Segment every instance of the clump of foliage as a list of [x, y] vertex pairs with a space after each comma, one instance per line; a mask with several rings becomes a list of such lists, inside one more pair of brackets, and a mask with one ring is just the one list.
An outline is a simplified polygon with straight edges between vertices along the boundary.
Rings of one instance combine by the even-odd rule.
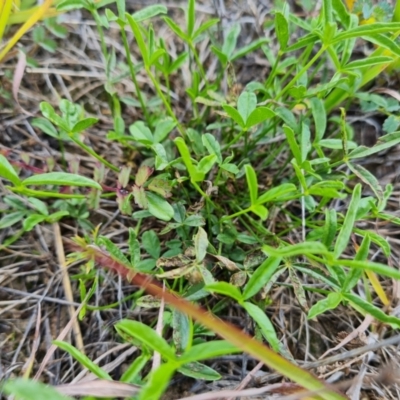
[[[23, 179], [24, 166], [0, 156], [0, 175], [9, 182], [8, 213], [0, 221], [2, 229], [22, 222], [21, 235], [36, 224], [73, 216], [85, 230], [91, 229], [87, 208], [73, 207], [87, 199], [91, 208], [98, 207], [101, 197], [113, 195], [121, 213], [139, 222], [136, 229], [129, 229], [128, 252], [122, 252], [112, 241], [93, 232], [75, 240], [76, 252], [70, 255], [71, 260], [88, 260], [85, 271], [91, 271], [97, 264], [115, 271], [171, 305], [165, 323], [174, 333], [164, 339], [143, 323], [123, 320], [114, 326], [122, 338], [141, 348], [142, 353], [122, 376], [121, 381], [141, 385], [137, 399], [159, 399], [175, 371], [200, 379], [220, 379], [219, 373], [200, 361], [223, 354], [246, 351], [309, 390], [326, 389], [323, 384], [295, 365], [266, 312], [271, 287], [288, 276], [288, 284], [310, 320], [342, 305], [374, 318], [394, 329], [400, 327], [400, 319], [383, 310], [374, 299], [389, 304], [378, 275], [400, 280], [400, 272], [383, 261], [392, 253], [388, 242], [375, 231], [360, 228], [359, 222], [381, 220], [399, 223], [385, 208], [394, 188], [390, 184], [385, 187], [359, 161], [400, 143], [397, 117], [398, 101], [364, 91], [363, 86], [381, 71], [397, 62], [400, 52], [396, 39], [400, 26], [396, 18], [389, 22], [368, 21], [369, 11], [363, 6], [365, 24], [360, 24], [358, 7], [351, 11], [340, 1], [325, 0], [321, 14], [315, 19], [300, 19], [285, 6], [269, 17], [265, 27], [276, 36], [272, 40], [262, 37], [245, 45], [239, 45], [241, 28], [237, 23], [229, 28], [222, 42], [215, 41], [218, 19], [211, 19], [200, 26], [196, 25], [195, 0], [188, 1], [184, 26], [167, 16], [168, 9], [161, 5], [149, 6], [133, 14], [125, 13], [125, 2], [116, 0], [117, 12], [88, 0], [65, 0], [57, 5], [61, 12], [78, 6], [92, 13], [100, 35], [107, 76], [105, 88], [113, 106], [113, 130], [107, 133], [107, 139], [126, 149], [139, 150], [143, 157], [142, 165], [136, 171], [113, 164], [85, 143], [84, 133], [98, 122], [80, 106], [64, 99], [56, 111], [47, 101], [40, 104], [43, 117], [34, 120], [34, 126], [62, 143], [72, 142], [98, 162], [91, 178], [82, 176], [77, 168], [71, 172], [54, 172], [50, 169]], [[213, 296], [223, 296], [240, 305], [251, 318], [255, 327], [256, 345], [247, 337], [236, 340], [228, 325], [220, 325], [189, 301], [201, 302]], [[386, 114], [385, 133], [372, 148], [356, 144], [344, 107], [340, 108], [343, 100], [350, 100]], [[264, 55], [271, 67], [265, 80], [251, 81], [237, 93], [233, 90], [232, 72], [236, 62], [254, 52]], [[192, 113], [183, 120], [176, 113], [177, 105], [170, 92], [175, 78], [187, 64], [191, 72], [191, 82], [184, 92]], [[174, 59], [166, 43], [151, 23], [156, 18], [166, 24], [185, 49]], [[117, 54], [106, 46], [105, 35], [111, 23], [118, 24], [125, 53], [125, 63], [117, 63]], [[112, 378], [70, 344], [55, 342], [101, 379]], [[210, 60], [200, 60], [199, 45], [207, 37], [213, 38], [210, 57], [216, 57], [219, 65], [216, 76], [209, 77], [206, 72]], [[136, 89], [135, 96], [120, 98], [115, 88], [124, 72], [129, 74]], [[354, 61], [352, 57], [358, 37], [370, 42], [376, 47], [370, 55]], [[141, 110], [142, 119], [126, 127], [121, 104], [128, 104]], [[87, 302], [99, 282], [89, 274], [81, 287], [81, 301]], [[140, 64], [134, 65], [125, 29], [132, 31], [141, 56]], [[139, 70], [152, 82], [153, 94], [144, 93], [137, 80]], [[145, 368], [154, 352], [161, 354], [162, 364], [149, 374]], [[162, 221], [163, 229], [153, 228], [140, 235], [140, 224], [149, 221]], [[204, 326], [225, 338], [228, 342], [206, 341]], [[115, 188], [104, 185], [104, 169], [110, 170], [115, 176]], [[325, 399], [344, 399], [342, 395], [328, 389], [319, 395]], [[137, 298], [138, 304], [161, 307], [153, 297]], [[302, 275], [320, 283], [321, 290], [300, 283]], [[382, 262], [371, 261], [371, 251], [379, 247], [383, 255]], [[54, 214], [41, 198], [57, 198]], [[319, 300], [309, 305], [308, 295], [319, 292]], [[348, 204], [344, 211], [334, 207], [339, 201]], [[16, 385], [11, 384], [5, 390], [17, 394]], [[296, 231], [298, 242], [294, 243], [289, 236]], [[35, 386], [37, 395], [47, 390]], [[274, 352], [262, 345], [265, 340]], [[362, 280], [363, 291], [356, 290]], [[160, 289], [161, 280], [168, 290]]]

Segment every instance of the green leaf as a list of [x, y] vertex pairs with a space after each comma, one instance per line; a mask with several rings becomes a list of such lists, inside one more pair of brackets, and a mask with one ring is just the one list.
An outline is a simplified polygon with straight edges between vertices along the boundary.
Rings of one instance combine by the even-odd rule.
[[239, 302], [243, 301], [242, 295], [239, 289], [235, 286], [227, 282], [219, 281], [221, 282], [212, 283], [203, 288], [211, 292], [214, 292], [228, 296], [234, 299]]
[[221, 379], [221, 375], [212, 368], [200, 363], [196, 362], [191, 362], [193, 363], [186, 364], [178, 369], [179, 372], [185, 375], [195, 379], [209, 380], [212, 381]]
[[129, 230], [129, 238], [128, 243], [131, 262], [131, 265], [136, 266], [140, 261], [141, 256], [140, 253], [140, 245], [135, 232], [133, 228], [130, 227], [128, 230]]
[[145, 125], [143, 121], [137, 121], [129, 127], [130, 134], [131, 134], [134, 139], [143, 144], [149, 146], [156, 142], [149, 128]]
[[22, 181], [21, 183], [23, 186], [34, 185], [51, 185], [70, 186], [75, 186], [90, 187], [102, 190], [101, 185], [93, 180], [76, 174], [61, 172], [49, 172], [51, 173], [40, 174], [34, 175]]
[[0, 176], [6, 179], [11, 182], [16, 186], [20, 185], [21, 181], [14, 169], [7, 159], [1, 154], [0, 155]]
[[59, 133], [51, 122], [44, 118], [40, 117], [38, 118], [34, 118], [31, 123], [31, 125], [39, 129], [43, 132], [50, 136], [58, 139], [69, 140], [70, 140], [69, 136], [65, 134]]
[[280, 198], [290, 193], [295, 192], [296, 194], [297, 189], [295, 185], [290, 183], [285, 183], [280, 185], [279, 185], [272, 188], [265, 192], [259, 197], [258, 198], [256, 202], [258, 204], [263, 204], [267, 202], [275, 201], [276, 202], [281, 201], [281, 199]]
[[191, 321], [187, 315], [173, 308], [172, 313], [172, 320], [173, 336], [173, 340], [177, 353], [180, 354], [186, 350], [190, 346], [192, 338], [192, 330], [193, 326]]
[[148, 230], [143, 233], [142, 238], [142, 245], [143, 247], [153, 258], [158, 259], [160, 255], [161, 250], [160, 245], [160, 241], [157, 235], [154, 230]]
[[24, 230], [28, 232], [32, 230], [36, 225], [44, 221], [47, 217], [46, 215], [38, 214], [30, 214], [23, 222], [23, 226]]
[[195, 12], [195, 0], [188, 0], [187, 19], [187, 32], [189, 37], [192, 38], [193, 38], [193, 34], [196, 17]]
[[332, 209], [326, 209], [325, 212], [325, 225], [323, 230], [322, 243], [328, 248], [330, 248], [336, 235], [337, 225], [337, 217], [336, 210]]
[[400, 319], [393, 316], [388, 315], [379, 308], [368, 302], [364, 300], [360, 297], [356, 295], [349, 293], [345, 293], [343, 296], [344, 298], [352, 303], [358, 308], [362, 310], [366, 313], [371, 315], [378, 320], [384, 323], [392, 325], [396, 329], [400, 328]]
[[274, 350], [279, 352], [281, 348], [281, 345], [274, 328], [271, 322], [263, 310], [257, 306], [249, 302], [243, 302], [242, 305], [254, 321], [256, 322], [260, 329], [263, 336], [273, 349]]
[[272, 257], [267, 258], [255, 271], [246, 285], [243, 294], [243, 299], [247, 300], [253, 296], [267, 283], [278, 268], [281, 262], [281, 257]]
[[122, 331], [123, 333], [132, 337], [138, 340], [154, 351], [158, 352], [164, 358], [171, 361], [176, 361], [176, 357], [174, 351], [162, 337], [154, 330], [148, 326], [140, 322], [131, 320], [123, 319], [114, 326], [118, 331]]
[[154, 143], [160, 143], [166, 139], [169, 134], [174, 128], [176, 126], [176, 122], [170, 117], [167, 117], [157, 122], [156, 127], [154, 133]]
[[323, 138], [326, 130], [327, 122], [327, 118], [325, 109], [323, 101], [319, 98], [315, 97], [311, 99], [310, 98], [312, 114], [314, 119], [315, 125], [315, 137], [314, 142], [317, 143]]
[[164, 17], [163, 19], [174, 33], [179, 37], [186, 42], [189, 42], [190, 39], [187, 34], [183, 32], [179, 25], [175, 23], [172, 19], [168, 17]]
[[239, 353], [242, 351], [227, 341], [223, 340], [216, 340], [198, 344], [193, 346], [181, 356], [179, 360], [184, 363], [192, 362], [202, 360], [206, 360], [212, 358], [235, 353]]
[[393, 53], [398, 57], [400, 56], [400, 46], [392, 39], [384, 35], [380, 34], [375, 34], [377, 35], [369, 35], [363, 36], [364, 39], [383, 48], [388, 50]]
[[163, 393], [166, 389], [174, 374], [179, 364], [174, 363], [170, 362], [162, 365], [152, 372], [149, 377], [147, 382], [140, 392], [137, 400], [156, 400], [160, 399]]
[[302, 157], [300, 148], [296, 140], [294, 132], [289, 126], [285, 125], [283, 125], [283, 130], [287, 139], [290, 148], [293, 155], [296, 160], [298, 165], [302, 165]]
[[223, 108], [230, 118], [234, 120], [239, 126], [243, 128], [245, 127], [245, 123], [239, 112], [233, 107], [225, 104], [226, 105], [222, 105]]
[[217, 156], [213, 154], [210, 154], [210, 155], [203, 157], [199, 162], [197, 166], [197, 171], [201, 173], [202, 174], [207, 174], [211, 169], [215, 163], [217, 159]]
[[355, 220], [357, 211], [361, 197], [361, 184], [357, 184], [353, 191], [352, 198], [348, 207], [346, 215], [336, 241], [334, 251], [334, 255], [337, 259], [348, 246]]
[[108, 380], [113, 380], [109, 374], [96, 364], [80, 351], [70, 344], [63, 341], [56, 340], [52, 343], [57, 346], [61, 349], [67, 352], [84, 367], [98, 377], [98, 378]]
[[290, 257], [302, 255], [315, 254], [329, 254], [328, 250], [323, 244], [319, 242], [308, 241], [306, 242], [300, 243], [292, 245], [288, 245], [280, 248], [273, 248], [269, 246], [265, 245], [263, 247], [263, 251], [271, 256], [280, 257]]
[[378, 179], [370, 172], [365, 168], [362, 165], [356, 164], [347, 163], [347, 165], [352, 172], [361, 180], [369, 186], [373, 191], [380, 202], [383, 200], [383, 190], [379, 183]]
[[336, 43], [348, 39], [353, 38], [370, 35], [375, 35], [381, 33], [388, 33], [400, 30], [400, 23], [396, 22], [382, 23], [378, 23], [368, 24], [359, 26], [355, 28], [347, 30], [336, 35], [331, 43]]
[[254, 205], [257, 203], [258, 195], [258, 185], [256, 172], [250, 164], [246, 164], [244, 167], [245, 169], [247, 184], [249, 189], [250, 197], [251, 204]]
[[219, 142], [216, 140], [214, 136], [208, 133], [202, 135], [202, 142], [208, 151], [210, 155], [213, 154], [216, 156], [217, 164], [221, 164], [223, 160], [222, 158], [220, 146]]
[[102, 236], [99, 240], [100, 242], [106, 249], [110, 254], [112, 258], [118, 261], [127, 266], [131, 265], [129, 261], [125, 255], [118, 246], [109, 239], [109, 238]]
[[235, 175], [239, 173], [239, 169], [235, 164], [229, 163], [225, 163], [220, 166], [221, 168], [222, 169], [231, 173]]
[[173, 207], [163, 198], [151, 192], [146, 191], [146, 196], [148, 203], [148, 209], [151, 214], [157, 218], [166, 221], [168, 221], [172, 219], [174, 215]]
[[166, 6], [159, 4], [155, 4], [142, 8], [138, 11], [132, 14], [132, 18], [137, 22], [140, 22], [151, 18], [160, 14], [167, 14], [168, 10], [167, 10]]
[[271, 110], [267, 107], [259, 107], [257, 108], [251, 112], [246, 121], [246, 128], [250, 128], [267, 120], [273, 118], [276, 114]]
[[286, 49], [289, 38], [289, 27], [288, 22], [283, 13], [281, 12], [276, 12], [275, 15], [275, 30], [281, 50], [285, 50]]
[[236, 48], [237, 40], [241, 30], [241, 28], [240, 24], [234, 24], [229, 30], [226, 35], [225, 40], [222, 47], [222, 53], [227, 57], [228, 61]]
[[339, 305], [342, 300], [342, 294], [337, 292], [332, 292], [326, 298], [319, 301], [311, 307], [307, 317], [308, 319], [312, 319], [328, 310], [334, 309]]
[[198, 182], [203, 180], [204, 178], [204, 174], [198, 171], [194, 166], [191, 159], [190, 155], [189, 150], [185, 142], [182, 138], [178, 137], [174, 141], [181, 155], [190, 176], [192, 181], [194, 182]]
[[268, 209], [264, 206], [259, 204], [255, 204], [251, 206], [251, 211], [261, 218], [264, 222], [268, 217], [268, 213], [269, 215]]
[[149, 66], [149, 53], [141, 31], [139, 25], [131, 15], [125, 12], [125, 16], [131, 28], [134, 35], [142, 56], [145, 66]]
[[91, 118], [87, 118], [83, 119], [75, 124], [72, 130], [72, 133], [79, 133], [83, 131], [92, 126], [98, 122], [98, 120], [99, 119], [90, 117]]
[[204, 218], [200, 215], [191, 215], [183, 221], [183, 224], [187, 226], [196, 227], [202, 226], [205, 225], [205, 221]]
[[194, 238], [195, 251], [196, 257], [196, 262], [201, 263], [204, 259], [206, 255], [208, 245], [209, 245], [207, 234], [203, 228], [199, 227], [197, 233]]
[[15, 212], [9, 213], [3, 216], [0, 220], [0, 229], [4, 229], [6, 228], [14, 225], [23, 219], [27, 212], [23, 211], [17, 211]]
[[350, 70], [354, 69], [367, 68], [376, 65], [391, 63], [394, 59], [393, 57], [383, 56], [377, 56], [375, 57], [370, 57], [363, 59], [350, 62], [349, 63], [345, 65], [344, 70]]
[[38, 211], [42, 214], [45, 215], [49, 215], [49, 212], [46, 203], [36, 198], [32, 197], [30, 197], [29, 199], [28, 197], [28, 202], [32, 205], [34, 209]]
[[351, 268], [355, 268], [371, 271], [381, 275], [390, 277], [395, 279], [400, 280], [400, 271], [387, 265], [373, 262], [365, 260], [360, 261], [358, 260], [349, 260], [341, 259], [335, 261], [336, 264], [342, 266]]
[[230, 59], [231, 62], [243, 57], [247, 54], [253, 52], [259, 48], [263, 45], [263, 44], [271, 42], [269, 41], [271, 40], [265, 37], [262, 37], [250, 42], [248, 45], [244, 46], [233, 53]]
[[44, 384], [38, 381], [31, 380], [20, 378], [11, 380], [4, 383], [2, 387], [7, 394], [16, 396], [20, 400], [36, 400], [40, 399], [63, 400], [73, 400], [73, 398], [65, 396], [52, 387]]
[[[353, 268], [346, 274], [346, 278], [341, 291], [344, 293], [349, 292], [359, 281], [363, 273], [362, 269]], [[369, 236], [367, 233], [364, 237], [362, 242], [356, 254], [355, 259], [361, 261], [367, 259], [370, 248], [371, 241]]]
[[57, 11], [69, 11], [82, 8], [88, 8], [88, 4], [86, 0], [65, 0], [58, 3], [56, 7]]
[[237, 108], [240, 115], [246, 126], [246, 123], [248, 119], [252, 112], [256, 109], [257, 103], [257, 98], [255, 94], [255, 93], [247, 91], [243, 91], [239, 97], [237, 103]]
[[218, 23], [219, 21], [219, 19], [215, 18], [217, 19], [211, 19], [201, 24], [201, 25], [195, 32], [192, 36], [192, 40], [194, 40], [196, 38], [211, 27]]

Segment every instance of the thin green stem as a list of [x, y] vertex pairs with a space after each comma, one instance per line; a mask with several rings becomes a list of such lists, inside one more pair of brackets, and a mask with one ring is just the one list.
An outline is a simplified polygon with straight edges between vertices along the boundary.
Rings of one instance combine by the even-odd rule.
[[130, 73], [132, 81], [133, 81], [138, 99], [142, 109], [144, 116], [148, 125], [150, 121], [148, 111], [146, 106], [141, 92], [136, 78], [136, 74], [134, 66], [132, 61], [127, 38], [124, 28], [124, 27], [121, 23], [120, 28], [121, 36], [122, 38], [127, 60]]

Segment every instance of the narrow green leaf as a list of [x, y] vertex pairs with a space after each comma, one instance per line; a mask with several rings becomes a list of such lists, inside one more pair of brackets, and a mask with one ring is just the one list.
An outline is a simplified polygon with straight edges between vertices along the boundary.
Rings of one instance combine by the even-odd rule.
[[202, 136], [202, 140], [203, 144], [206, 148], [208, 150], [209, 154], [213, 154], [217, 157], [216, 158], [218, 164], [221, 164], [223, 160], [222, 158], [220, 146], [219, 142], [216, 140], [214, 136], [208, 133], [207, 133], [203, 135]]
[[42, 222], [47, 219], [46, 215], [36, 214], [30, 214], [23, 222], [23, 226], [24, 230], [28, 232], [32, 230], [36, 225]]
[[187, 42], [190, 40], [186, 33], [184, 33], [180, 27], [170, 18], [168, 17], [164, 17], [163, 19], [174, 33], [183, 40]]
[[155, 4], [142, 8], [138, 11], [132, 14], [132, 18], [137, 22], [140, 22], [144, 20], [149, 19], [160, 14], [167, 14], [168, 10], [166, 6], [159, 4]]
[[211, 19], [202, 24], [201, 25], [195, 32], [192, 36], [192, 40], [196, 39], [199, 36], [204, 32], [219, 22], [219, 19], [215, 18], [217, 19]]
[[190, 345], [192, 340], [192, 323], [187, 315], [173, 308], [172, 313], [172, 317], [173, 339], [174, 345], [177, 352], [179, 354], [183, 353]]
[[259, 48], [263, 45], [270, 42], [270, 39], [269, 39], [265, 37], [261, 37], [261, 38], [255, 40], [251, 42], [247, 45], [242, 47], [236, 51], [231, 55], [230, 60], [231, 62], [241, 58], [248, 54], [253, 52]]
[[329, 254], [328, 250], [323, 244], [319, 242], [308, 241], [306, 242], [300, 243], [279, 248], [273, 248], [269, 246], [265, 245], [263, 247], [263, 251], [271, 256], [280, 257], [291, 257], [300, 255], [317, 254]]
[[249, 189], [250, 197], [251, 204], [254, 205], [257, 203], [258, 195], [258, 184], [256, 172], [250, 164], [246, 164], [244, 167], [245, 169], [247, 184]]
[[230, 297], [234, 299], [239, 302], [243, 301], [242, 300], [242, 295], [239, 289], [235, 286], [227, 282], [220, 281], [220, 282], [213, 283], [206, 286], [204, 289], [213, 292], [225, 295]]
[[342, 300], [342, 294], [337, 292], [332, 292], [326, 298], [319, 301], [311, 307], [307, 317], [308, 319], [312, 319], [328, 310], [334, 309], [339, 305]]
[[352, 198], [349, 205], [346, 215], [336, 241], [334, 251], [334, 255], [337, 259], [348, 246], [355, 220], [357, 211], [361, 197], [361, 184], [357, 184], [353, 191]]
[[311, 142], [310, 140], [311, 134], [309, 126], [304, 121], [301, 125], [300, 143], [300, 147], [301, 159], [302, 163], [307, 160], [307, 155], [309, 152], [311, 148]]
[[197, 166], [197, 171], [204, 175], [208, 173], [211, 169], [215, 163], [217, 159], [217, 156], [214, 154], [209, 154], [211, 155], [204, 156], [199, 162]]
[[383, 199], [383, 190], [379, 183], [378, 179], [370, 172], [365, 168], [362, 165], [356, 164], [347, 163], [347, 165], [352, 172], [361, 180], [369, 186], [373, 191], [378, 199], [378, 201], [382, 201]]
[[167, 388], [169, 383], [179, 364], [170, 362], [159, 366], [156, 370], [151, 373], [147, 382], [141, 391], [138, 397], [138, 400], [156, 400], [160, 399], [163, 393]]
[[83, 131], [92, 126], [98, 122], [98, 118], [94, 118], [90, 117], [91, 118], [86, 118], [80, 121], [75, 124], [72, 130], [73, 133], [79, 133]]
[[400, 46], [393, 39], [386, 36], [382, 34], [375, 34], [373, 35], [369, 35], [363, 36], [364, 39], [376, 45], [388, 50], [393, 53], [398, 57], [400, 57]]
[[314, 143], [318, 143], [324, 136], [326, 130], [327, 122], [327, 118], [325, 109], [323, 101], [320, 98], [314, 97], [310, 99], [311, 105], [312, 114], [314, 119], [315, 125], [315, 136]]
[[267, 283], [278, 268], [281, 261], [281, 257], [270, 256], [257, 268], [246, 285], [243, 294], [243, 299], [247, 300], [253, 296]]
[[73, 398], [65, 396], [52, 387], [44, 384], [38, 381], [30, 380], [21, 378], [17, 378], [19, 379], [10, 380], [4, 383], [2, 387], [7, 394], [16, 396], [20, 400], [36, 400], [40, 399], [63, 400], [73, 400]]
[[60, 138], [64, 140], [70, 140], [70, 138], [65, 134], [63, 135], [58, 133], [58, 132], [52, 123], [48, 120], [44, 118], [40, 117], [38, 118], [34, 118], [31, 123], [31, 125], [39, 129], [43, 132], [50, 136], [58, 139]]
[[235, 353], [239, 353], [242, 351], [227, 341], [223, 340], [216, 340], [214, 341], [210, 341], [205, 343], [201, 343], [193, 346], [181, 356], [179, 360], [184, 363], [192, 362], [196, 361], [205, 360], [212, 358]]
[[271, 322], [264, 311], [257, 306], [249, 302], [243, 302], [242, 305], [251, 317], [257, 324], [260, 328], [262, 334], [265, 339], [275, 351], [280, 352], [281, 345], [274, 328]]
[[279, 43], [281, 50], [285, 50], [286, 49], [289, 38], [289, 27], [288, 22], [283, 13], [279, 12], [275, 12], [275, 30]]
[[17, 212], [8, 213], [3, 216], [0, 220], [0, 229], [4, 229], [6, 228], [14, 225], [23, 219], [27, 212], [23, 211], [15, 211]]
[[346, 293], [343, 297], [355, 305], [366, 313], [371, 315], [378, 320], [384, 323], [389, 324], [396, 328], [400, 328], [400, 319], [393, 316], [388, 315], [379, 308], [368, 302], [364, 300], [360, 297], [354, 294]]
[[355, 69], [366, 68], [376, 65], [391, 63], [394, 59], [393, 57], [383, 56], [378, 56], [374, 57], [370, 57], [363, 59], [350, 62], [344, 66], [343, 70], [351, 70]]
[[96, 364], [80, 351], [70, 344], [66, 342], [56, 340], [52, 342], [61, 349], [67, 352], [77, 361], [100, 379], [113, 380], [109, 374]]
[[400, 30], [400, 22], [395, 22], [383, 23], [377, 22], [377, 23], [362, 25], [352, 29], [347, 30], [336, 35], [332, 41], [332, 44], [348, 39], [353, 38], [370, 35], [374, 35], [382, 33], [387, 33], [394, 32]]
[[14, 169], [7, 159], [1, 154], [0, 155], [0, 176], [6, 179], [11, 182], [16, 186], [18, 186], [21, 182], [21, 181]]
[[334, 261], [337, 264], [345, 267], [354, 268], [358, 268], [364, 270], [372, 271], [378, 274], [400, 280], [400, 271], [387, 265], [373, 262], [366, 260], [358, 261], [360, 260], [349, 260], [342, 259]]
[[196, 260], [199, 264], [200, 263], [204, 260], [205, 256], [206, 256], [207, 248], [209, 244], [207, 233], [205, 231], [202, 227], [199, 227], [197, 233], [194, 238], [195, 252], [196, 256]]
[[228, 61], [236, 48], [237, 40], [241, 30], [241, 28], [240, 24], [234, 24], [229, 30], [226, 35], [226, 37], [222, 47], [222, 53], [227, 57]]
[[234, 120], [239, 126], [243, 128], [245, 127], [245, 123], [239, 112], [233, 107], [229, 105], [222, 105], [223, 108], [230, 118]]
[[[346, 278], [343, 285], [342, 292], [343, 293], [349, 292], [359, 281], [364, 270], [360, 269], [353, 268], [347, 273]], [[371, 241], [368, 235], [365, 235], [361, 244], [356, 254], [355, 259], [362, 261], [367, 259], [370, 248]]]
[[255, 93], [247, 91], [243, 91], [239, 97], [238, 99], [237, 106], [238, 111], [244, 122], [246, 126], [247, 121], [252, 112], [256, 109], [257, 103], [257, 98], [255, 94]]
[[336, 210], [327, 208], [325, 211], [325, 224], [323, 232], [322, 241], [323, 244], [329, 249], [331, 246], [336, 235], [337, 225], [337, 217]]
[[246, 121], [246, 128], [248, 129], [269, 119], [273, 118], [276, 114], [271, 110], [267, 107], [259, 107], [257, 108], [251, 112]]
[[174, 215], [174, 211], [171, 205], [163, 198], [152, 192], [146, 191], [146, 196], [148, 204], [147, 204], [149, 212], [154, 216], [159, 219], [166, 221], [168, 221], [172, 219]]
[[192, 38], [193, 38], [193, 34], [196, 17], [195, 12], [195, 0], [188, 0], [187, 20], [187, 32], [189, 37]]
[[115, 325], [116, 329], [120, 330], [125, 334], [137, 339], [150, 348], [154, 351], [158, 352], [164, 358], [171, 361], [176, 361], [176, 357], [174, 351], [162, 337], [150, 327], [140, 322], [131, 320], [123, 319]]
[[287, 139], [290, 148], [293, 155], [296, 160], [299, 167], [302, 163], [301, 151], [299, 146], [296, 140], [294, 132], [289, 126], [285, 125], [283, 125], [283, 130]]
[[34, 175], [22, 181], [21, 183], [23, 186], [34, 185], [49, 185], [72, 186], [77, 186], [90, 187], [102, 190], [101, 185], [93, 180], [80, 175], [70, 173], [60, 172], [49, 172], [51, 173], [40, 174]]
[[259, 197], [258, 198], [256, 202], [258, 204], [264, 204], [264, 203], [273, 201], [277, 202], [281, 200], [280, 198], [290, 193], [294, 192], [298, 191], [297, 190], [296, 186], [290, 183], [286, 183], [279, 185], [272, 188], [265, 192]]
[[178, 137], [174, 141], [181, 155], [189, 174], [191, 178], [194, 182], [201, 181], [204, 179], [204, 174], [199, 173], [194, 166], [191, 159], [189, 150], [183, 138]]
[[138, 24], [134, 18], [129, 14], [125, 13], [126, 18], [131, 28], [134, 35], [142, 56], [145, 66], [149, 66], [149, 53], [140, 28]]
[[221, 375], [216, 371], [210, 367], [200, 363], [196, 362], [192, 362], [184, 365], [178, 369], [179, 372], [185, 375], [195, 379], [209, 380], [212, 381], [221, 379]]

